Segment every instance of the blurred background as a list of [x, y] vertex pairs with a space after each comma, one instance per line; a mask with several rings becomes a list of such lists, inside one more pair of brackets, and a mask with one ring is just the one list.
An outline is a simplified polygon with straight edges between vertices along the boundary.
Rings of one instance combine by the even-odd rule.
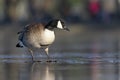
[[68, 32], [60, 31], [56, 30], [57, 39], [51, 48], [51, 51], [55, 52], [64, 52], [65, 50], [71, 52], [71, 51], [78, 52], [87, 52], [91, 53], [92, 52], [99, 52], [103, 53], [110, 52], [119, 52], [119, 44], [120, 40], [119, 33], [120, 11], [120, 0], [70, 0], [0, 0], [0, 54], [13, 54], [20, 55], [25, 52], [23, 51], [25, 50], [16, 48], [15, 46], [18, 41], [17, 39], [18, 37], [17, 32], [21, 30], [26, 25], [30, 23], [37, 22], [43, 22], [47, 23], [50, 20], [54, 18], [59, 18], [64, 20], [66, 24], [71, 30], [68, 34]]
[[118, 21], [120, 17], [120, 1], [118, 0], [108, 0], [110, 1], [104, 0], [65, 0], [67, 1], [61, 0], [0, 0], [0, 22], [1, 24], [10, 23], [23, 23], [33, 21], [41, 21], [45, 20], [45, 21], [54, 17], [57, 18], [55, 17], [66, 19], [64, 20], [70, 23], [76, 23], [93, 21], [94, 22], [99, 22], [108, 23]]
[[[0, 0], [0, 63], [1, 61], [0, 70], [0, 80], [81, 80], [118, 80], [120, 79], [120, 69], [119, 65], [120, 61], [120, 35], [119, 37], [120, 31], [120, 0]], [[26, 63], [20, 63], [26, 58], [27, 54], [30, 57], [26, 49], [16, 48], [16, 44], [18, 43], [18, 37], [17, 32], [23, 29], [24, 26], [31, 23], [36, 22], [36, 23], [41, 22], [47, 23], [50, 20], [54, 18], [59, 18], [64, 20], [66, 25], [66, 26], [70, 28], [70, 32], [60, 31], [62, 30], [56, 30], [56, 38], [55, 42], [51, 45], [50, 50], [50, 56], [53, 57], [57, 58], [59, 62], [66, 63], [74, 64], [78, 63], [75, 67], [74, 65], [62, 64], [43, 64], [45, 65], [37, 64], [37, 66], [31, 63], [24, 64]], [[42, 59], [37, 56], [36, 57], [36, 58], [40, 59]], [[37, 55], [40, 55], [39, 52]]]

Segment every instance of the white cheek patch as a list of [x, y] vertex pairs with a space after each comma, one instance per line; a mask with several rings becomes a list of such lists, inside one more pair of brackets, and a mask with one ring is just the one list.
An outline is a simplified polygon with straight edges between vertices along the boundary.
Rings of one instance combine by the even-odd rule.
[[58, 21], [57, 26], [57, 28], [63, 29], [63, 27], [61, 21]]

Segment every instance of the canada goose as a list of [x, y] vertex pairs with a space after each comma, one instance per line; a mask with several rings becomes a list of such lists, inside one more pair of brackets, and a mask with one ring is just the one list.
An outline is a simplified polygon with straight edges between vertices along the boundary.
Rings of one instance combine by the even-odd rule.
[[49, 45], [53, 43], [55, 39], [54, 29], [57, 28], [69, 31], [69, 29], [65, 26], [64, 22], [58, 19], [53, 19], [55, 20], [51, 20], [50, 23], [49, 21], [47, 25], [43, 25], [42, 23], [38, 23], [27, 25], [26, 25], [22, 31], [18, 32], [19, 36], [19, 43], [15, 46], [18, 47], [27, 47], [31, 54], [32, 58], [33, 62], [34, 60], [33, 53], [34, 51], [32, 50], [36, 49], [39, 49], [44, 47], [44, 49], [49, 60], [49, 54], [48, 56], [49, 52], [48, 53], [49, 49]]

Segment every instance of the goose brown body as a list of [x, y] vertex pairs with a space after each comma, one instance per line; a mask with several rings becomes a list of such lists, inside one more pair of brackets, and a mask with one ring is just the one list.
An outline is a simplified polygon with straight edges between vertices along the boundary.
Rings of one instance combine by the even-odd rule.
[[47, 29], [43, 26], [45, 25], [39, 24], [33, 24], [29, 25], [25, 27], [25, 31], [24, 31], [20, 34], [20, 38], [23, 38], [19, 40], [22, 40], [23, 43], [26, 47], [31, 48], [41, 48], [43, 46], [47, 46], [53, 43], [55, 38], [54, 31], [52, 30]]

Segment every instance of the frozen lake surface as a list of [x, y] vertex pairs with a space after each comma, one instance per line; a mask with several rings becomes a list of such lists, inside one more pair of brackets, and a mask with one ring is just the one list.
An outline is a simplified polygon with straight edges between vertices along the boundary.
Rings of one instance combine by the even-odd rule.
[[9, 55], [0, 55], [0, 80], [120, 80], [120, 73], [119, 75], [120, 70], [119, 65], [120, 67], [120, 60], [117, 54], [115, 53], [106, 53], [102, 54], [94, 53], [73, 53], [65, 53], [62, 55], [61, 55], [58, 53], [50, 55], [52, 60], [53, 59], [57, 60], [57, 62], [53, 62], [49, 63], [45, 61], [47, 60], [45, 56], [36, 56], [37, 61], [38, 60], [40, 60], [43, 62], [32, 62], [31, 60], [31, 56], [24, 55], [20, 56], [16, 55], [17, 56]]
[[[51, 60], [56, 60], [57, 62], [55, 63], [59, 63], [61, 64], [65, 63], [70, 64], [90, 64], [94, 62], [101, 63], [110, 63], [114, 64], [116, 63], [120, 63], [120, 59], [118, 58], [120, 58], [119, 53], [106, 53], [102, 54], [96, 53], [74, 53], [70, 52], [72, 53], [61, 53], [63, 54], [58, 53], [50, 54]], [[32, 62], [31, 60], [31, 56], [29, 55], [24, 54], [22, 55], [14, 55], [10, 54], [12, 55], [0, 55], [0, 62], [11, 63], [15, 63], [13, 62], [17, 63], [16, 62], [20, 63], [27, 62]], [[35, 60], [37, 61], [41, 61], [41, 63], [44, 63], [47, 59], [48, 58], [44, 55], [37, 54], [39, 55], [34, 55]]]

